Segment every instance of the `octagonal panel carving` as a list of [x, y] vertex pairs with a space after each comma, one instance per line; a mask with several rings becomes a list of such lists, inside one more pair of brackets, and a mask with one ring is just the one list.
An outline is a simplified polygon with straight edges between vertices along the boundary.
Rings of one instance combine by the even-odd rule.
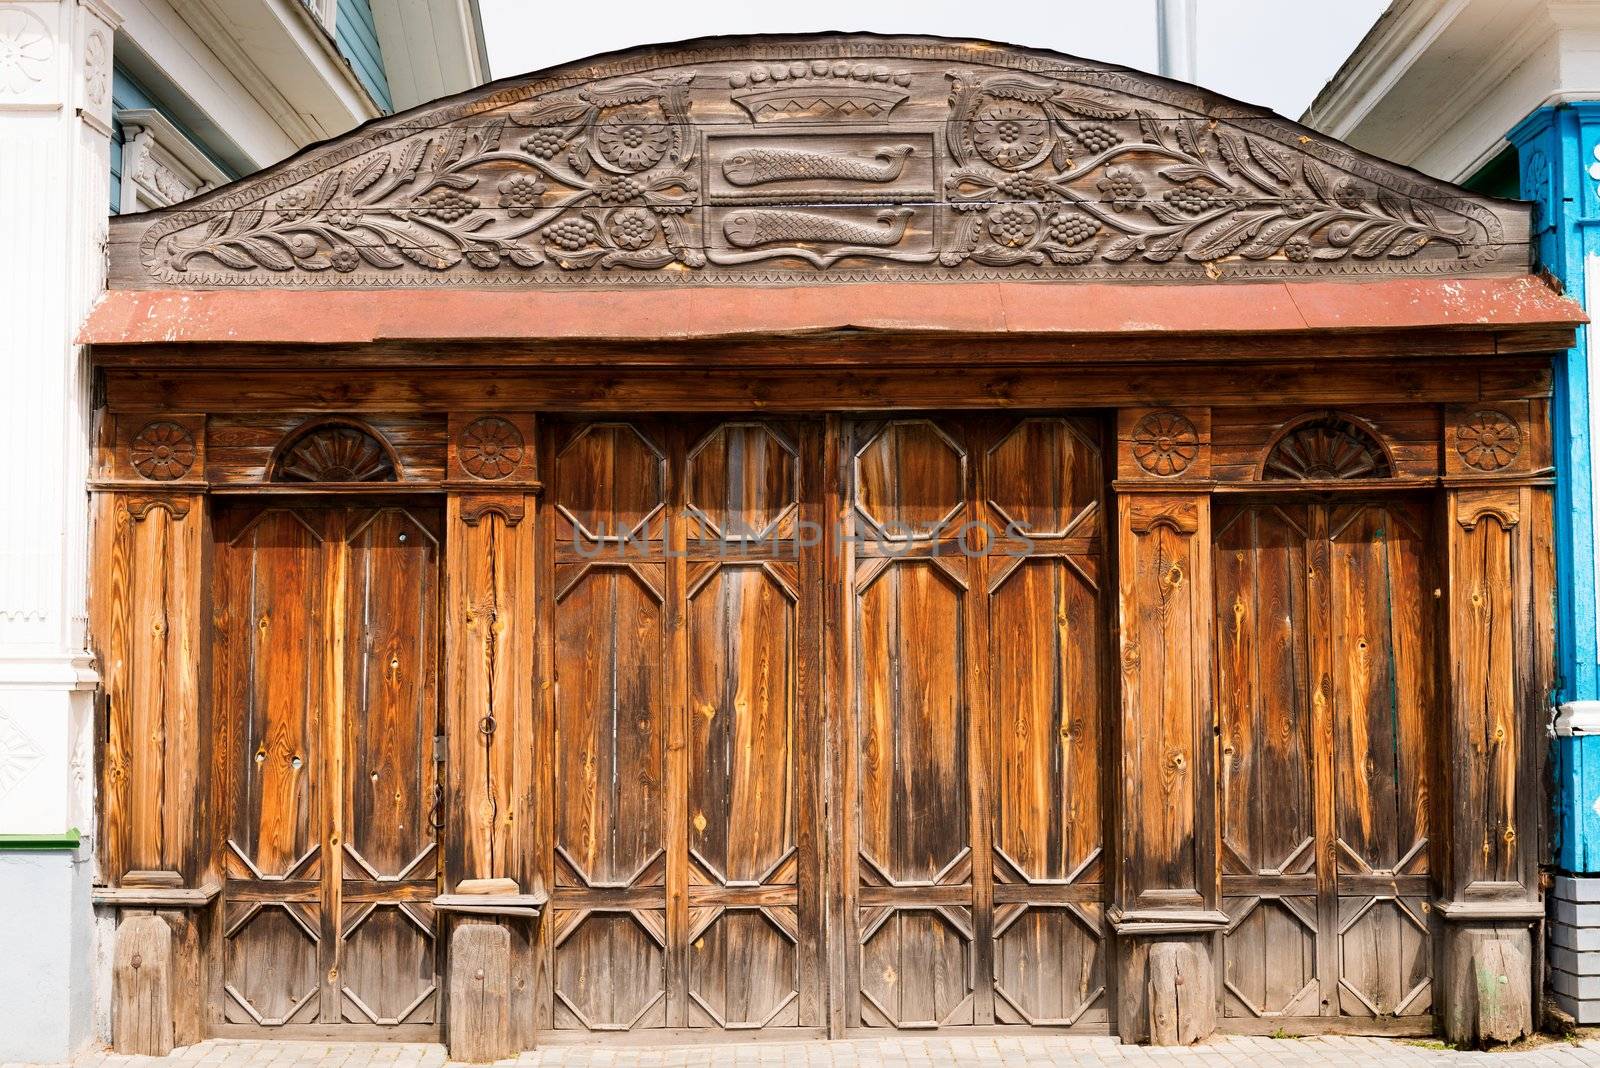
[[690, 995], [716, 1026], [728, 1029], [745, 1029], [795, 1023], [799, 984], [798, 951], [793, 939], [757, 909], [728, 909], [715, 919], [700, 937], [692, 941], [690, 953]]
[[948, 914], [955, 909], [893, 909], [876, 926], [865, 929], [861, 953], [861, 986], [864, 1024], [900, 1027], [932, 1027], [947, 1023], [971, 1022], [972, 966], [971, 934], [956, 925]]
[[225, 1013], [229, 1022], [274, 1026], [314, 1021], [319, 990], [317, 934], [300, 915], [291, 912], [289, 906], [265, 904], [251, 912], [227, 938], [224, 955]]
[[555, 951], [555, 992], [560, 1004], [574, 1019], [563, 1019], [563, 1013], [557, 1012], [557, 1026], [578, 1026], [591, 1030], [626, 1030], [655, 1023], [652, 1010], [659, 1015], [665, 998], [665, 947], [629, 912], [594, 913], [583, 919]]
[[389, 1025], [431, 1023], [435, 1015], [435, 978], [434, 944], [433, 935], [399, 904], [376, 905], [360, 915], [353, 926], [345, 932], [340, 973], [343, 1018], [350, 1022]]
[[714, 532], [727, 539], [759, 539], [769, 536], [780, 519], [798, 503], [798, 453], [769, 426], [758, 423], [725, 423], [715, 429], [688, 455], [687, 502], [713, 526]]
[[[1259, 1016], [1285, 1013], [1307, 996], [1307, 988], [1316, 985], [1315, 932], [1294, 908], [1284, 901], [1259, 900], [1239, 919], [1225, 936], [1224, 983], [1243, 1008], [1230, 1000], [1226, 1012], [1233, 1016]], [[1315, 916], [1316, 898], [1297, 899], [1300, 907]], [[1307, 1012], [1314, 1016], [1318, 1010], [1311, 1005]]]
[[1099, 498], [1101, 452], [1064, 419], [1038, 417], [1021, 420], [987, 455], [989, 503], [1000, 519], [1026, 533], [1039, 536], [1063, 536]]
[[1033, 906], [1022, 911], [1009, 923], [997, 928], [994, 963], [996, 995], [1012, 1006], [1030, 1025], [1068, 1025], [1076, 1022], [1099, 998], [1104, 991], [1105, 975], [1101, 938], [1071, 908]]
[[[1345, 1015], [1366, 1016], [1393, 1015], [1406, 1016], [1426, 1014], [1431, 1008], [1432, 952], [1424, 901], [1413, 899], [1367, 899], [1345, 899], [1341, 901], [1340, 970], [1340, 1008]], [[1353, 920], [1342, 920], [1347, 912], [1357, 913]]]
[[760, 564], [721, 566], [689, 596], [688, 614], [690, 730], [689, 792], [690, 850], [720, 880], [750, 885], [766, 881], [769, 872], [792, 850], [796, 821], [793, 788], [795, 603], [790, 593]]
[[637, 535], [664, 503], [665, 460], [661, 451], [629, 423], [598, 423], [585, 426], [561, 451], [556, 461], [557, 507], [588, 539], [611, 540]]
[[890, 422], [858, 450], [855, 459], [855, 480], [858, 512], [887, 539], [899, 540], [936, 535], [959, 515], [964, 500], [967, 460], [964, 450], [930, 420], [905, 420]]

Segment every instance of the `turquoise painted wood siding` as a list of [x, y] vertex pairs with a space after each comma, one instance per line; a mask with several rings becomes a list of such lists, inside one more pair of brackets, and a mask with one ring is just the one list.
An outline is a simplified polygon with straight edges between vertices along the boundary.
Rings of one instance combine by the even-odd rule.
[[359, 79], [384, 112], [393, 112], [393, 105], [374, 20], [369, 0], [338, 0], [334, 22], [336, 43], [340, 51], [351, 63]]
[[118, 116], [126, 110], [145, 109], [158, 111], [230, 178], [239, 178], [238, 173], [214, 152], [212, 148], [190, 128], [157, 96], [121, 67], [114, 65], [112, 88], [113, 117], [110, 150], [111, 183], [108, 206], [112, 215], [121, 211], [120, 190], [123, 168], [124, 131]]

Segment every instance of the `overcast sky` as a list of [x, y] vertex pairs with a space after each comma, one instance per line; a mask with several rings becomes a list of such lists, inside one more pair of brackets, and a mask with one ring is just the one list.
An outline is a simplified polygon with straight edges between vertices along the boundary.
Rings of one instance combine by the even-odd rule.
[[[983, 37], [1156, 71], [1155, 0], [809, 0], [785, 3], [780, 0], [608, 0], [604, 2], [529, 0], [480, 0], [493, 76], [506, 77], [625, 47], [720, 34], [848, 30]], [[1209, 89], [1297, 118], [1387, 5], [1387, 0], [1199, 0], [1198, 82]]]

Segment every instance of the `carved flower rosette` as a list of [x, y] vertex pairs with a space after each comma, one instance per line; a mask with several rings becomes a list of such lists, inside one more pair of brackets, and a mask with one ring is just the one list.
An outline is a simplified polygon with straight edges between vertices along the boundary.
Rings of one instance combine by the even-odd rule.
[[492, 481], [506, 478], [516, 470], [522, 459], [524, 448], [523, 436], [516, 426], [506, 419], [491, 416], [480, 418], [467, 425], [460, 433], [457, 444], [459, 462], [464, 470], [474, 478]]
[[145, 425], [132, 440], [129, 451], [129, 460], [134, 469], [144, 478], [154, 481], [170, 481], [182, 478], [194, 464], [197, 454], [194, 438], [188, 429], [174, 422], [160, 421]]
[[1182, 474], [1199, 454], [1199, 435], [1193, 423], [1179, 412], [1154, 412], [1144, 416], [1133, 429], [1131, 451], [1136, 462], [1146, 473], [1159, 477], [1169, 477]]
[[1299, 275], [1456, 273], [1484, 269], [1507, 244], [1501, 212], [1445, 186], [1417, 179], [1261, 113], [1090, 63], [1064, 76], [1058, 63], [1025, 51], [977, 64], [969, 48], [850, 39], [842, 58], [822, 59], [803, 44], [741, 45], [673, 53], [657, 50], [509, 86], [386, 121], [311, 156], [151, 218], [113, 223], [137, 231], [144, 279], [169, 285], [496, 285], [715, 280], [743, 283], [979, 277], [1064, 278], [1294, 277]]
[[1456, 448], [1464, 463], [1472, 469], [1487, 472], [1498, 471], [1512, 462], [1521, 451], [1522, 435], [1517, 423], [1509, 416], [1497, 410], [1487, 409], [1474, 412], [1463, 420], [1456, 429]]

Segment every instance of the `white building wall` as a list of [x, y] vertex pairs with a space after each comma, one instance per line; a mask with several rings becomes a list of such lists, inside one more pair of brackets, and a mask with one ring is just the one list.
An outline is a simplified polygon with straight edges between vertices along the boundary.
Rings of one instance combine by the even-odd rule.
[[[77, 826], [92, 841], [91, 748], [93, 673], [84, 652], [89, 386], [83, 352], [70, 339], [104, 281], [112, 45], [117, 15], [97, 0], [38, 0], [0, 4], [0, 233], [7, 236], [0, 272], [4, 330], [0, 351], [0, 454], [8, 458], [0, 489], [0, 836], [59, 836]], [[89, 849], [16, 852], [0, 840], [0, 945], [7, 947], [0, 971], [0, 1004], [7, 1006], [7, 1025], [0, 1028], [0, 1059], [63, 1059], [91, 1040]]]

